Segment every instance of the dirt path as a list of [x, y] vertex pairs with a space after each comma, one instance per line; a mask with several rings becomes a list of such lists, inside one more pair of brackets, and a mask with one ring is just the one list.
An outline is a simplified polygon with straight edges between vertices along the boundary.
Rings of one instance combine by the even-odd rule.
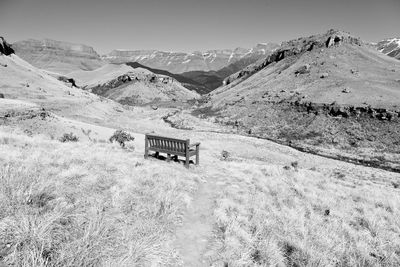
[[213, 217], [214, 200], [216, 195], [218, 186], [215, 179], [209, 177], [200, 182], [199, 189], [193, 199], [191, 204], [188, 208], [183, 220], [183, 225], [177, 230], [176, 237], [176, 246], [179, 250], [183, 266], [197, 267], [198, 266], [209, 266], [208, 261], [204, 255], [207, 245], [212, 236], [213, 224], [214, 224]]

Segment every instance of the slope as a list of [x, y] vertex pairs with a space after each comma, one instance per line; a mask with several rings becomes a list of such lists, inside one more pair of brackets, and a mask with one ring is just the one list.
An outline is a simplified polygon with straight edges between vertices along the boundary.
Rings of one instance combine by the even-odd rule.
[[185, 87], [190, 90], [196, 91], [197, 93], [201, 94], [205, 94], [209, 92], [207, 86], [197, 81], [195, 81], [183, 75], [171, 73], [171, 72], [164, 70], [151, 68], [143, 65], [137, 62], [127, 62], [125, 64], [135, 69], [138, 68], [146, 69], [153, 73], [171, 77], [178, 81], [179, 82]]
[[333, 154], [339, 157], [349, 154], [360, 160], [370, 159], [377, 164], [400, 166], [400, 161], [396, 154], [400, 151], [400, 138], [394, 133], [399, 130], [400, 98], [399, 62], [378, 52], [374, 49], [364, 45], [359, 39], [340, 31], [331, 30], [324, 34], [316, 35], [287, 42], [265, 59], [250, 66], [226, 79], [224, 86], [209, 94], [204, 100], [206, 102], [198, 112], [219, 116], [222, 123], [233, 125], [238, 128], [240, 132], [281, 141], [287, 144], [319, 153]]
[[104, 64], [95, 50], [91, 47], [84, 45], [52, 40], [48, 39], [40, 40], [30, 39], [16, 42], [12, 45], [18, 56], [36, 67], [58, 73], [65, 74], [72, 71], [80, 69], [83, 70], [93, 70], [100, 67]]

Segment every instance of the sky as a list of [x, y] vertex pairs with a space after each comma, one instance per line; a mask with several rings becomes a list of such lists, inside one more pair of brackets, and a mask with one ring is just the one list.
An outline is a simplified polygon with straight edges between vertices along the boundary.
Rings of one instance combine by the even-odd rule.
[[217, 49], [243, 47], [247, 48], [259, 43], [273, 42], [277, 43], [296, 38], [324, 32], [332, 28], [343, 30], [370, 42], [376, 42], [388, 37], [400, 37], [400, 0], [0, 0], [0, 36], [4, 36], [9, 43], [30, 38], [39, 39], [45, 38], [89, 45], [102, 55], [116, 49], [127, 49], [131, 50], [148, 49], [189, 52]]

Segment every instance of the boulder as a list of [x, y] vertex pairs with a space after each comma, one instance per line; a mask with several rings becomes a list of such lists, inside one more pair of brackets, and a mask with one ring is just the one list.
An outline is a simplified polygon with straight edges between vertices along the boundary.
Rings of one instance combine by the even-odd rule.
[[4, 94], [2, 93], [0, 93], [0, 98], [5, 98]]
[[310, 72], [310, 65], [308, 64], [306, 64], [302, 66], [295, 71], [295, 75], [297, 76], [301, 74], [311, 73]]
[[320, 76], [320, 78], [326, 78], [330, 75], [327, 73], [322, 73]]
[[353, 74], [358, 74], [358, 70], [352, 69], [349, 71]]

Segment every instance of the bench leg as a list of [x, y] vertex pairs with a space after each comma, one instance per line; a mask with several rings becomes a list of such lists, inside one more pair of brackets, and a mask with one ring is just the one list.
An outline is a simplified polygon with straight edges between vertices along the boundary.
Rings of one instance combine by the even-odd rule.
[[171, 160], [171, 154], [167, 154], [167, 162], [170, 162]]
[[148, 157], [148, 151], [146, 148], [145, 151], [144, 158], [147, 159]]
[[159, 152], [156, 152], [155, 155], [155, 156], [158, 160], [159, 156]]
[[185, 165], [186, 168], [189, 168], [189, 158], [190, 157], [186, 156]]
[[196, 165], [199, 165], [199, 149], [196, 149]]

